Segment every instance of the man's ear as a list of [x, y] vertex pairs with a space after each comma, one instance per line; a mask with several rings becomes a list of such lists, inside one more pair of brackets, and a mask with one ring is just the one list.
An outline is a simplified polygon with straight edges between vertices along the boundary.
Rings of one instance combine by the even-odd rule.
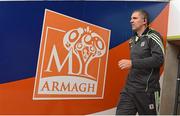
[[144, 18], [144, 23], [147, 23], [147, 19]]

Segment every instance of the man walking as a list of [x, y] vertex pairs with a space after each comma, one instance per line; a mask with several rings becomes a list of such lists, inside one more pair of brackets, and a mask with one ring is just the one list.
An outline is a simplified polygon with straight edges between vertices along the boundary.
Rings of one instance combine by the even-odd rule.
[[149, 23], [149, 16], [147, 12], [143, 10], [139, 9], [141, 10], [136, 10], [132, 13], [130, 22], [132, 26], [132, 30], [134, 31], [134, 36], [130, 39], [129, 43], [130, 47], [130, 52], [131, 58], [129, 59], [121, 59], [118, 63], [118, 65], [121, 70], [126, 69], [130, 69], [126, 83], [125, 87], [121, 93], [120, 101], [118, 105], [117, 106], [116, 114], [119, 115], [135, 115], [138, 111], [138, 114], [142, 115], [149, 114], [153, 115], [157, 114], [159, 106], [159, 96], [160, 86], [159, 82], [160, 74], [160, 68], [162, 65], [164, 61], [164, 48], [161, 35], [156, 31], [151, 29], [148, 27]]

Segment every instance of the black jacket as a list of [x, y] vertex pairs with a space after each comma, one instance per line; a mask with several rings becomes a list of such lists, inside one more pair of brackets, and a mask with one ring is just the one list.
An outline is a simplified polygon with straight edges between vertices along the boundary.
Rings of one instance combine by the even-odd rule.
[[128, 76], [125, 88], [130, 91], [135, 92], [153, 92], [157, 90], [160, 90], [159, 80], [160, 76], [160, 68], [164, 61], [164, 48], [161, 35], [157, 32], [154, 30], [147, 28], [146, 29], [142, 35], [143, 36], [139, 37], [135, 34], [130, 40], [129, 44], [130, 46], [132, 65], [132, 67], [128, 75]]

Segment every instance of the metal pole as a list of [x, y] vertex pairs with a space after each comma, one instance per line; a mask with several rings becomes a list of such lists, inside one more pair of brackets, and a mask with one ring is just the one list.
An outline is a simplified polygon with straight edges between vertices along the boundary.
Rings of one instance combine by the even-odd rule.
[[177, 78], [176, 89], [175, 102], [174, 111], [174, 115], [177, 115], [178, 109], [178, 105], [180, 101], [179, 102], [179, 98], [180, 92], [179, 94], [180, 80], [180, 50], [178, 55], [177, 56], [178, 61], [179, 59], [178, 64]]

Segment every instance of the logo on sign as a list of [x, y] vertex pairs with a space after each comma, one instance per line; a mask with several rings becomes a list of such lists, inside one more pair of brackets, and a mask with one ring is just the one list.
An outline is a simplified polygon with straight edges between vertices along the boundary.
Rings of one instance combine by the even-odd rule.
[[104, 94], [105, 81], [106, 77], [106, 71], [108, 59], [108, 55], [110, 34], [109, 30], [86, 22], [49, 10], [45, 10], [45, 14], [41, 39], [40, 49], [39, 53], [37, 69], [35, 83], [33, 99], [39, 100], [44, 99], [102, 99]]

